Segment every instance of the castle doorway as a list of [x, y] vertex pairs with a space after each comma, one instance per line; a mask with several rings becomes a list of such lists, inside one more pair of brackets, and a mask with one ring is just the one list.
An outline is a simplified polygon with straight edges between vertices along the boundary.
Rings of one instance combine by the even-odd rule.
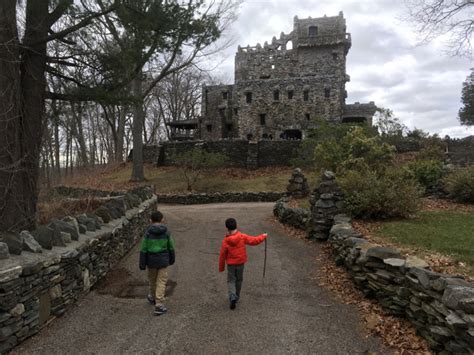
[[345, 117], [342, 119], [342, 123], [366, 123], [367, 121], [366, 117], [354, 116], [356, 117], [352, 116], [354, 117]]
[[291, 130], [285, 130], [280, 136], [281, 139], [290, 140], [301, 140], [302, 138], [302, 134], [301, 130], [293, 129], [289, 129]]

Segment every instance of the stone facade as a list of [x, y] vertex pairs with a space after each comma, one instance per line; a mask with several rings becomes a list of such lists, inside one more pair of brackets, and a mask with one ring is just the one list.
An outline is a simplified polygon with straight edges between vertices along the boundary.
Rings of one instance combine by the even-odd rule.
[[341, 11], [339, 16], [301, 19], [294, 18], [293, 32], [287, 34], [281, 33], [279, 38], [273, 37], [270, 43], [258, 44], [254, 47], [243, 47], [239, 46], [235, 58], [235, 84], [206, 86], [203, 89], [202, 116], [199, 124], [200, 138], [206, 141], [227, 138], [236, 138], [252, 140], [273, 139], [302, 139], [308, 129], [317, 128], [316, 118], [336, 123], [345, 122], [366, 122], [370, 125], [377, 106], [373, 103], [345, 105], [346, 94], [345, 85], [350, 79], [346, 72], [346, 57], [351, 46], [351, 36], [346, 31], [346, 22]]
[[[41, 227], [31, 233], [22, 232], [23, 252], [19, 255], [11, 255], [0, 261], [0, 353], [4, 354], [27, 338], [35, 334], [52, 319], [65, 313], [69, 306], [82, 296], [122, 258], [138, 241], [149, 222], [149, 214], [156, 209], [156, 198], [150, 189], [136, 189], [133, 194], [135, 197], [103, 205], [104, 210], [111, 216], [109, 222], [105, 223], [97, 214], [83, 215], [75, 217], [67, 217], [60, 221], [53, 221], [50, 225]], [[38, 243], [33, 243], [35, 250], [30, 249], [32, 240]]]

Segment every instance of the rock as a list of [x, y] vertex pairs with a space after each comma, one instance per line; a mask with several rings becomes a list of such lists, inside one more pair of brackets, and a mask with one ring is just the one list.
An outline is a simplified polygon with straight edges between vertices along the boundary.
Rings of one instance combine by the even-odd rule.
[[87, 232], [87, 228], [86, 226], [82, 224], [78, 224], [78, 227], [81, 234], [85, 234]]
[[22, 236], [23, 240], [23, 250], [35, 253], [42, 253], [42, 249], [41, 245], [37, 242], [33, 235], [28, 231], [23, 231], [19, 234]]
[[[79, 228], [79, 224], [76, 218], [75, 218], [71, 216], [67, 216], [62, 219], [64, 222], [68, 223], [73, 226], [76, 230], [78, 237], [80, 232]], [[74, 238], [74, 235], [71, 236]]]
[[62, 233], [58, 226], [55, 224], [49, 224], [48, 227], [50, 229], [53, 231], [52, 238], [52, 245], [55, 246], [59, 246], [63, 247], [66, 246], [66, 242], [63, 237], [61, 233]]
[[102, 225], [98, 216], [94, 214], [88, 213], [85, 215], [92, 220], [94, 221], [96, 229], [101, 229], [101, 225]]
[[8, 246], [9, 254], [20, 255], [23, 249], [23, 243], [22, 238], [19, 234], [10, 232], [0, 232], [0, 242], [6, 243]]
[[46, 249], [51, 250], [53, 245], [52, 244], [54, 232], [49, 228], [45, 226], [39, 226], [36, 230], [32, 231], [32, 234], [35, 240], [40, 244], [42, 248]]
[[22, 315], [25, 311], [25, 309], [24, 304], [20, 303], [19, 303], [12, 309], [8, 312], [14, 317], [18, 317]]
[[67, 222], [61, 220], [55, 219], [50, 224], [50, 225], [54, 225], [56, 227], [62, 232], [68, 233], [69, 234], [71, 239], [76, 241], [79, 240], [79, 233], [75, 226], [74, 225]]
[[446, 306], [452, 309], [458, 309], [461, 301], [474, 297], [474, 287], [454, 286], [448, 286], [445, 290], [443, 294], [442, 301]]
[[468, 282], [463, 279], [459, 278], [451, 277], [439, 277], [439, 278], [433, 281], [432, 282], [431, 287], [436, 290], [439, 291], [443, 291], [449, 286], [460, 286], [471, 287], [472, 285]]
[[61, 233], [61, 237], [64, 242], [64, 243], [69, 244], [67, 243], [71, 243], [72, 240], [71, 235], [70, 233], [62, 232]]
[[61, 285], [57, 285], [49, 289], [49, 293], [51, 300], [57, 299], [58, 298], [62, 296], [62, 290]]
[[468, 327], [468, 324], [455, 313], [454, 312], [450, 312], [450, 313], [446, 318], [446, 320], [447, 324], [454, 328], [465, 329], [469, 328]]
[[10, 257], [9, 252], [8, 245], [6, 243], [2, 242], [0, 242], [0, 259], [6, 259]]
[[431, 334], [438, 340], [440, 341], [444, 341], [453, 336], [453, 335], [449, 329], [445, 327], [437, 326], [431, 326], [429, 329]]
[[335, 180], [335, 174], [333, 172], [329, 171], [326, 170], [323, 174], [322, 176], [322, 180], [325, 181]]
[[421, 259], [415, 256], [408, 256], [406, 259], [405, 267], [407, 268], [411, 268], [415, 267], [420, 268], [427, 268], [429, 267], [428, 263]]
[[108, 223], [111, 221], [112, 217], [108, 209], [102, 206], [101, 206], [93, 212], [104, 221], [104, 223]]
[[396, 250], [392, 248], [384, 247], [374, 247], [367, 250], [366, 256], [376, 258], [382, 260], [392, 258], [396, 258], [401, 259], [401, 255], [400, 255], [399, 251]]
[[474, 314], [474, 297], [468, 297], [470, 298], [463, 299], [459, 302], [460, 304], [461, 309], [470, 314]]
[[0, 270], [0, 283], [7, 282], [15, 279], [19, 277], [22, 272], [22, 267], [20, 266], [16, 266], [6, 269]]
[[348, 216], [344, 214], [339, 214], [335, 216], [334, 217], [334, 224], [340, 224], [345, 223], [350, 224], [351, 220], [352, 219]]
[[386, 264], [395, 267], [401, 267], [405, 265], [405, 261], [404, 259], [396, 258], [388, 258], [383, 260], [384, 264]]

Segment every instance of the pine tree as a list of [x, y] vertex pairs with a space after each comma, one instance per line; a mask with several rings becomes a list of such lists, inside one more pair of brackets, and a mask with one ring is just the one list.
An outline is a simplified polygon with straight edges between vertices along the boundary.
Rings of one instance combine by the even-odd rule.
[[461, 101], [463, 105], [459, 111], [459, 119], [462, 125], [470, 126], [474, 125], [474, 68], [471, 68], [471, 73], [466, 79], [463, 84], [462, 92], [461, 97]]

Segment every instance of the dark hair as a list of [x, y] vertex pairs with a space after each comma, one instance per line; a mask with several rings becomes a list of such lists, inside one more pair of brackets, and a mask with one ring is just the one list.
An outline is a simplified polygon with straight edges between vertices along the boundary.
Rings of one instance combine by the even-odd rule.
[[163, 214], [159, 211], [154, 211], [156, 212], [152, 212], [150, 218], [152, 222], [157, 223], [161, 222], [163, 218]]
[[237, 229], [237, 223], [235, 219], [233, 218], [229, 218], [225, 221], [225, 225], [226, 227], [229, 231]]

